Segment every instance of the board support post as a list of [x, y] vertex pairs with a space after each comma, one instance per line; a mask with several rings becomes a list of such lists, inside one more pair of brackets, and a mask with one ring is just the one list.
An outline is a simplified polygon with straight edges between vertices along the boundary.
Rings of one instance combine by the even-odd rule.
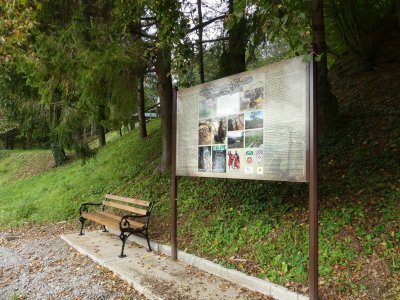
[[173, 122], [172, 126], [173, 130], [172, 137], [172, 190], [171, 201], [172, 199], [171, 211], [171, 257], [173, 260], [177, 260], [177, 186], [176, 165], [176, 153], [177, 123], [176, 125], [177, 119], [177, 89], [175, 86], [173, 89]]
[[312, 56], [309, 65], [309, 144], [309, 185], [309, 290], [310, 300], [318, 300], [318, 118], [317, 99], [316, 65], [314, 61], [315, 57], [313, 47], [310, 52]]

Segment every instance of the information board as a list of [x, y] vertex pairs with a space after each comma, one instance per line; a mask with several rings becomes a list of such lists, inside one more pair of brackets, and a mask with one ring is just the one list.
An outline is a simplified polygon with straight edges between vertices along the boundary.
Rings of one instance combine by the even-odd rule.
[[177, 96], [177, 131], [176, 176], [189, 176], [294, 181], [300, 182], [307, 181], [307, 146], [308, 138], [309, 68], [302, 56], [260, 68], [178, 91]]

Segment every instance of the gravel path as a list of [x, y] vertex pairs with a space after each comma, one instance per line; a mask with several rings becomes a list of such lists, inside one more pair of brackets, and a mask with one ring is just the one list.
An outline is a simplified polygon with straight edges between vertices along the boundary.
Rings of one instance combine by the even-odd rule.
[[[126, 282], [120, 279], [117, 275], [76, 251], [61, 240], [60, 235], [65, 235], [71, 233], [78, 234], [78, 225], [65, 222], [61, 222], [44, 225], [37, 225], [27, 226], [15, 229], [8, 229], [0, 228], [0, 300], [36, 299], [75, 299], [99, 299], [144, 300], [148, 298], [141, 295]], [[175, 291], [171, 291], [171, 285], [165, 286], [155, 283], [153, 288], [165, 295], [166, 299], [186, 299], [187, 297], [177, 297]], [[237, 299], [241, 294], [245, 298], [256, 300], [271, 300], [272, 298], [241, 288]], [[210, 280], [214, 280], [214, 276], [191, 267], [187, 266], [196, 277], [206, 276]], [[91, 226], [87, 226], [86, 230], [92, 230]], [[227, 287], [234, 284], [226, 282]]]
[[60, 239], [59, 235], [77, 231], [77, 227], [65, 222], [55, 224], [41, 225], [16, 229], [1, 229], [0, 234], [0, 299], [108, 299], [146, 299], [134, 290], [125, 282], [119, 279], [116, 275], [77, 252]]

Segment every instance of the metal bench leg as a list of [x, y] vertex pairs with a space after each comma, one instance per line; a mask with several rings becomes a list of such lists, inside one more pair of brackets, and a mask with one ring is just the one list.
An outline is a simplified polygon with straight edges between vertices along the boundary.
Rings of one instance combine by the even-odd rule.
[[120, 238], [122, 242], [122, 245], [121, 254], [117, 257], [122, 258], [126, 257], [126, 255], [124, 253], [124, 249], [126, 241], [128, 237], [128, 236], [123, 233], [121, 233], [120, 236]]
[[146, 231], [145, 236], [147, 240], [148, 246], [148, 252], [151, 252], [152, 250], [150, 244], [149, 236], [148, 235]]
[[81, 223], [81, 227], [79, 235], [81, 236], [85, 234], [83, 232], [84, 223], [86, 219], [82, 217], [80, 217], [79, 220]]

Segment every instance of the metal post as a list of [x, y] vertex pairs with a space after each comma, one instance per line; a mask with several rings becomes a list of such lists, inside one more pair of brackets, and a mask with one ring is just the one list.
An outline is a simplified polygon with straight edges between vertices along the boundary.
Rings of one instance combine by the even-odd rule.
[[177, 89], [175, 86], [173, 89], [173, 122], [172, 126], [173, 131], [172, 136], [173, 141], [172, 142], [172, 196], [171, 217], [171, 257], [173, 260], [177, 260], [177, 187], [176, 164], [176, 146], [177, 114]]
[[318, 141], [317, 137], [318, 131], [317, 129], [318, 123], [317, 99], [316, 65], [314, 61], [314, 56], [313, 54], [309, 69], [310, 75], [309, 79], [310, 85], [309, 93], [310, 97], [310, 110], [309, 114], [310, 118], [309, 125], [310, 135], [309, 139], [310, 143], [309, 152], [309, 211], [309, 287], [310, 300], [314, 300], [318, 299], [318, 182], [317, 147]]

